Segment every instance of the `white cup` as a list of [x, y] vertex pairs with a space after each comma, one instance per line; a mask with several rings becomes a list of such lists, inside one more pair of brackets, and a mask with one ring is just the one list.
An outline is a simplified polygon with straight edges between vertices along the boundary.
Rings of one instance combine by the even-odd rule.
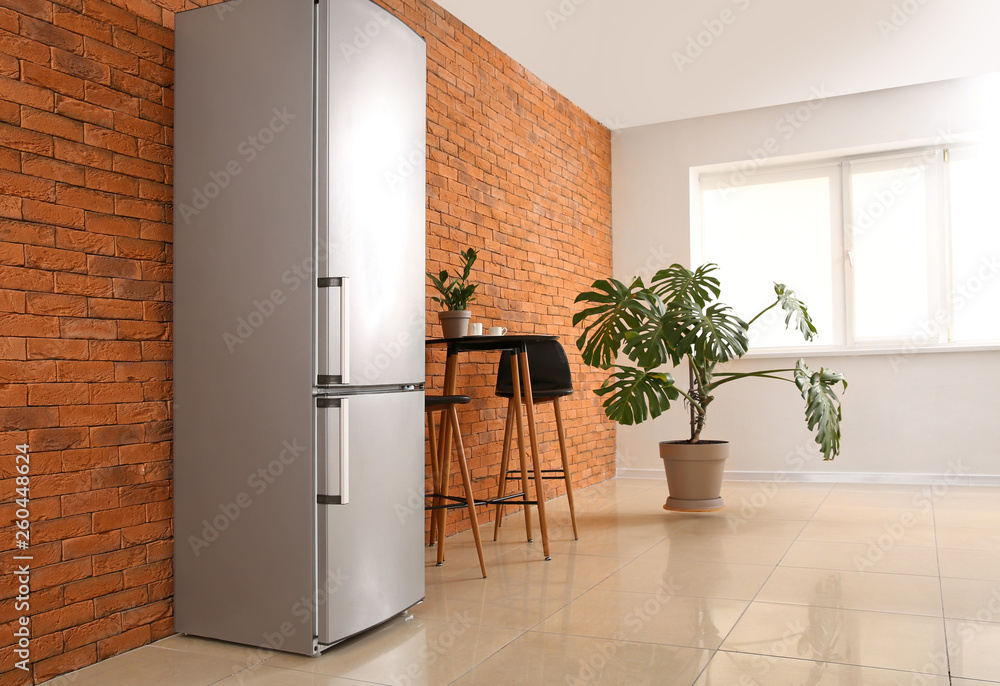
[[494, 326], [489, 328], [488, 332], [490, 336], [501, 336], [505, 335], [509, 330], [505, 327]]
[[475, 336], [479, 336], [483, 335], [483, 323], [470, 323], [470, 329], [469, 335]]

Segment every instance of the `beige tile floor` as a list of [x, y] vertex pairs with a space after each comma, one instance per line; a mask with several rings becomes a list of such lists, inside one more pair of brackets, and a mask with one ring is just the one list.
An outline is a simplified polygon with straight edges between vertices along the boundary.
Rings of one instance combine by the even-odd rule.
[[426, 600], [411, 611], [314, 659], [176, 635], [48, 683], [54, 686], [347, 686], [351, 684], [491, 686], [566, 685], [800, 686], [983, 686], [1000, 683], [1000, 487], [938, 487], [831, 484], [726, 483], [727, 511], [693, 516], [662, 511], [666, 488], [662, 482], [618, 479], [580, 491], [576, 497], [582, 539], [572, 542], [565, 499], [551, 501], [549, 518], [553, 560], [543, 561], [539, 542], [526, 544], [521, 514], [506, 518], [499, 542], [492, 542], [492, 526], [483, 526], [489, 577], [481, 580], [470, 532], [448, 538], [446, 565], [435, 568], [428, 548]]

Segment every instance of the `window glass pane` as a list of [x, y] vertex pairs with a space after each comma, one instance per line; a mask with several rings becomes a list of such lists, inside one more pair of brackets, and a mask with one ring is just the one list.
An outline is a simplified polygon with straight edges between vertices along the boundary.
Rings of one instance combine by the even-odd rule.
[[1000, 341], [1000, 226], [1000, 206], [995, 198], [1000, 184], [1000, 176], [995, 157], [988, 155], [985, 149], [951, 150], [950, 164], [952, 255], [952, 298], [953, 318], [952, 339], [956, 341]]
[[910, 340], [928, 324], [931, 301], [929, 281], [927, 167], [918, 156], [851, 163], [851, 170], [855, 339], [875, 339]]
[[[761, 174], [742, 187], [702, 185], [703, 251], [705, 261], [720, 264], [723, 301], [732, 306], [738, 316], [748, 320], [774, 300], [774, 281], [785, 283], [807, 305], [820, 334], [812, 345], [834, 345], [831, 238], [832, 196], [836, 167], [826, 167], [779, 174]], [[797, 330], [785, 330], [783, 311], [776, 307], [755, 322], [750, 333], [751, 349], [808, 345]]]

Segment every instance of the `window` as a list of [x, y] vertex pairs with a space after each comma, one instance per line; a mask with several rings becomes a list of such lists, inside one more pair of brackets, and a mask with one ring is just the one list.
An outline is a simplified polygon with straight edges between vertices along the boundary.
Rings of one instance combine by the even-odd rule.
[[826, 160], [815, 164], [745, 170], [749, 166], [699, 175], [700, 189], [693, 197], [692, 263], [718, 262], [729, 302], [742, 317], [749, 319], [773, 299], [773, 278], [790, 286], [807, 305], [821, 335], [807, 344], [796, 331], [785, 331], [783, 315], [775, 309], [754, 323], [750, 331], [751, 350], [803, 348], [840, 349], [891, 349], [973, 344], [1000, 345], [1000, 180], [995, 158], [983, 147], [939, 147]]

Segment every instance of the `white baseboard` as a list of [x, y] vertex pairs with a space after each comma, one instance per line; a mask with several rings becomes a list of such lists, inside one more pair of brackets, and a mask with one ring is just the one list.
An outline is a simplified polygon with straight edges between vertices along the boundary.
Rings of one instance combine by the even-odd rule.
[[[797, 472], [737, 471], [725, 471], [725, 481], [770, 482], [837, 483], [858, 483], [908, 485], [931, 485], [943, 482], [954, 485], [1000, 486], [1000, 475], [978, 474], [954, 474], [873, 473], [861, 472]], [[663, 469], [618, 468], [616, 475], [619, 478], [629, 478], [665, 480]]]

